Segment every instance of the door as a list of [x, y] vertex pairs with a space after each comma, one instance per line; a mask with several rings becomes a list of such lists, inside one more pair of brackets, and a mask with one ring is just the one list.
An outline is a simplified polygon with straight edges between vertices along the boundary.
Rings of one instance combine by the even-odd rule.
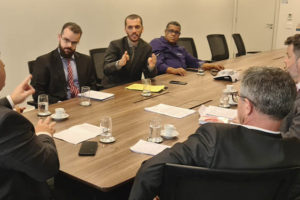
[[240, 33], [242, 37], [247, 51], [262, 51], [271, 50], [273, 45], [274, 28], [276, 7], [276, 0], [236, 0], [236, 6], [234, 32]]

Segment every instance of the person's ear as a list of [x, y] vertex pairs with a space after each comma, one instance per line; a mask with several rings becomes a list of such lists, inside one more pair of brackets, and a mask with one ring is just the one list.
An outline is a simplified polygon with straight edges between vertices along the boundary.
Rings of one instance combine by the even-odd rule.
[[244, 105], [245, 110], [244, 111], [245, 115], [249, 116], [253, 113], [254, 107], [253, 103], [248, 99], [246, 98], [244, 99], [245, 107]]

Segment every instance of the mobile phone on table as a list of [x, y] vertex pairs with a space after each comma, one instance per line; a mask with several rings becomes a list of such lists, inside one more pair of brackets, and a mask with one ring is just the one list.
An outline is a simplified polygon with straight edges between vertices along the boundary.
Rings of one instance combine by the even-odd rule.
[[185, 82], [172, 80], [168, 83], [173, 84], [185, 85], [188, 83]]
[[98, 147], [98, 143], [94, 141], [85, 141], [83, 142], [82, 142], [79, 152], [79, 156], [94, 156], [96, 153]]

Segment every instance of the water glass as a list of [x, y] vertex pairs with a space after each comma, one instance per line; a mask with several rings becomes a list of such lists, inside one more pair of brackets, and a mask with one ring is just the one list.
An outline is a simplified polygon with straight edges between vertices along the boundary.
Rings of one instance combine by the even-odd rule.
[[159, 118], [155, 118], [151, 120], [150, 119], [150, 123], [149, 128], [150, 128], [149, 137], [148, 136], [147, 141], [157, 143], [161, 143], [163, 140], [161, 136], [160, 137], [161, 131], [161, 120]]
[[100, 129], [102, 130], [100, 136], [100, 142], [107, 143], [113, 142], [114, 141], [114, 137], [112, 135], [112, 121], [111, 117], [107, 116], [103, 116], [105, 117], [101, 118], [100, 123]]
[[47, 116], [51, 114], [48, 110], [48, 106], [49, 104], [48, 99], [48, 95], [44, 94], [42, 94], [38, 96], [38, 115], [41, 116]]
[[151, 96], [151, 79], [142, 79], [143, 87], [142, 96], [148, 97]]
[[197, 74], [202, 76], [205, 75], [205, 69], [204, 71], [201, 65], [200, 67], [199, 65]]
[[86, 86], [82, 86], [81, 89], [81, 96], [80, 105], [85, 106], [89, 106], [91, 105], [90, 98], [90, 87]]

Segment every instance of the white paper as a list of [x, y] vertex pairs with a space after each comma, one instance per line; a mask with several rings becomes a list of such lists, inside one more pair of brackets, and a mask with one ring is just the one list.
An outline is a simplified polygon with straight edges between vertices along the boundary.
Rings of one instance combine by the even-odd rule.
[[199, 109], [199, 112], [200, 116], [214, 116], [227, 118], [231, 120], [232, 120], [237, 117], [237, 110], [233, 109], [221, 108], [222, 107], [212, 106], [206, 106], [202, 105]]
[[157, 113], [162, 114], [169, 116], [178, 118], [182, 118], [194, 113], [195, 113], [195, 110], [182, 108], [168, 105], [164, 104], [158, 104], [158, 105], [151, 107], [146, 107], [145, 110]]
[[151, 155], [156, 155], [162, 151], [167, 148], [170, 148], [170, 146], [149, 142], [143, 140], [139, 140], [134, 146], [130, 147], [130, 150], [134, 152], [139, 153]]
[[61, 139], [68, 142], [73, 144], [77, 144], [81, 142], [95, 137], [99, 135], [102, 131], [103, 130], [99, 127], [86, 123], [82, 124], [73, 126], [68, 129], [64, 130], [54, 134], [53, 137], [58, 138], [56, 139]]
[[[114, 94], [110, 93], [102, 92], [98, 91], [90, 90], [90, 98], [92, 99], [99, 100], [103, 100], [108, 99], [114, 97]], [[80, 92], [79, 96], [83, 95], [81, 93]]]

